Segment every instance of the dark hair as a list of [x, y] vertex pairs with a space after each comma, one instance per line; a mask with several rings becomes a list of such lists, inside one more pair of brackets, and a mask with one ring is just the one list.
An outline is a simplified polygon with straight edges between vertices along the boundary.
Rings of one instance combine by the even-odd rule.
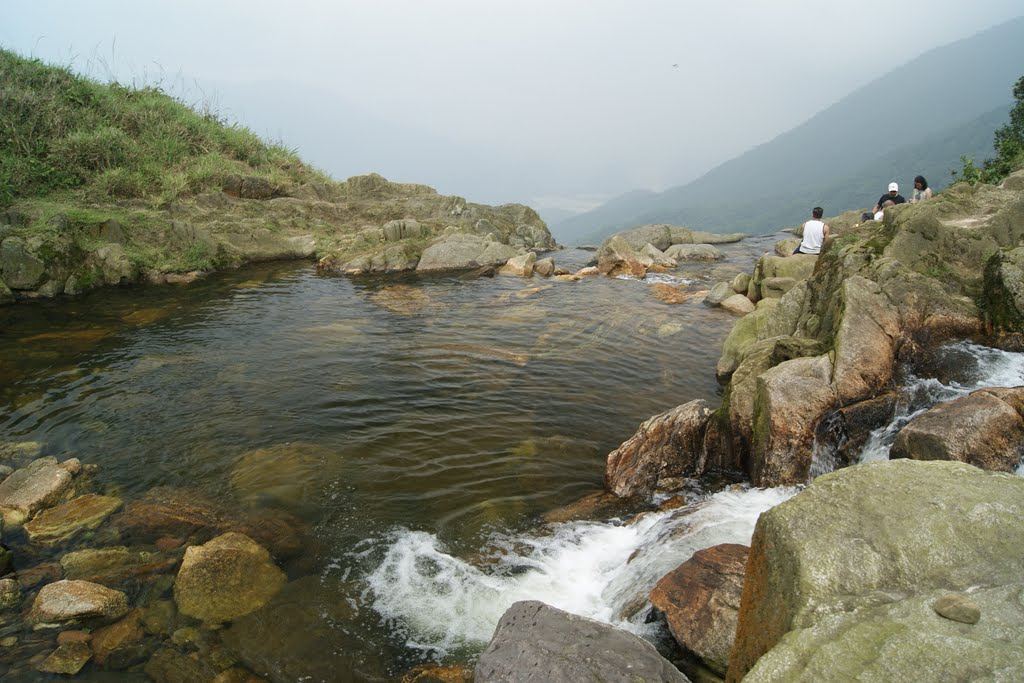
[[921, 184], [921, 190], [927, 189], [928, 185], [927, 180], [923, 176], [919, 175], [915, 177], [914, 182]]
[[813, 218], [818, 219], [822, 217], [823, 213], [823, 209], [820, 207], [813, 207], [812, 214]]

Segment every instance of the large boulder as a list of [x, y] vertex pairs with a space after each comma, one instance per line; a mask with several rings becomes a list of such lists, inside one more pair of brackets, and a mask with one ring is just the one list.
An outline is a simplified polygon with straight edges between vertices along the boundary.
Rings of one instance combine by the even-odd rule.
[[680, 645], [697, 655], [710, 669], [723, 675], [727, 667], [729, 654], [733, 644], [749, 547], [737, 544], [721, 544], [697, 552], [688, 560], [660, 580], [650, 594], [652, 605], [664, 614], [672, 635]]
[[773, 337], [794, 335], [804, 307], [807, 288], [803, 283], [796, 286], [770, 307], [762, 307], [743, 317], [735, 323], [723, 343], [721, 355], [716, 367], [716, 374], [720, 382], [727, 381], [753, 345], [758, 341]]
[[900, 334], [900, 318], [877, 284], [863, 277], [854, 275], [844, 280], [839, 291], [839, 299], [842, 310], [834, 342], [835, 357], [834, 380], [836, 395], [843, 404], [875, 395], [891, 381], [895, 363], [896, 341]]
[[483, 266], [496, 266], [502, 264], [517, 255], [518, 251], [515, 247], [473, 234], [465, 233], [452, 233], [444, 236], [424, 249], [416, 267], [417, 272], [438, 271], [468, 269]]
[[72, 483], [72, 475], [52, 457], [44, 457], [33, 461], [25, 467], [17, 470], [0, 483], [0, 514], [2, 514], [5, 526], [11, 527], [18, 526], [39, 510], [54, 504], [68, 491]]
[[44, 586], [37, 594], [28, 617], [29, 621], [36, 624], [44, 624], [59, 623], [89, 619], [114, 620], [124, 616], [129, 610], [125, 594], [98, 584], [79, 580], [62, 580]]
[[659, 654], [651, 644], [632, 634], [605, 624], [562, 611], [537, 601], [524, 601], [513, 604], [503, 615], [487, 648], [480, 656], [474, 671], [474, 680], [478, 683], [505, 681], [544, 681], [552, 683], [576, 683], [580, 681], [606, 681], [610, 683], [681, 682], [689, 680]]
[[939, 404], [914, 418], [899, 431], [891, 451], [891, 457], [921, 460], [952, 460], [964, 462], [989, 470], [1013, 472], [1024, 457], [1024, 387], [1008, 389], [982, 389], [950, 402]]
[[764, 254], [756, 264], [746, 294], [751, 300], [755, 302], [764, 297], [762, 286], [764, 280], [768, 278], [789, 278], [796, 282], [806, 279], [812, 274], [818, 259], [818, 255], [800, 254], [785, 256], [779, 256], [775, 254]]
[[46, 509], [24, 525], [25, 530], [31, 542], [49, 545], [66, 541], [83, 531], [96, 528], [122, 506], [120, 498], [95, 494], [85, 494], [52, 508]]
[[[994, 670], [993, 650], [1016, 662], [1001, 674], [1006, 681], [1024, 677], [1024, 629], [999, 627], [999, 622], [1023, 623], [1020, 603], [994, 608], [991, 638], [960, 623], [955, 658], [946, 657], [943, 634], [950, 624], [921, 617], [919, 605], [936, 600], [936, 591], [966, 591], [979, 587], [1014, 587], [1006, 593], [1019, 596], [1024, 563], [1024, 524], [1024, 478], [981, 470], [962, 463], [898, 460], [850, 467], [817, 478], [806, 490], [761, 515], [753, 533], [734, 649], [729, 660], [728, 681], [740, 681], [771, 648], [791, 649], [781, 674], [761, 671], [753, 680], [790, 680], [801, 676], [807, 661], [833, 662], [833, 675], [811, 675], [810, 680], [850, 680], [843, 667], [918, 669], [909, 677], [918, 680], [975, 680]], [[917, 641], [903, 623], [928, 633]], [[992, 605], [1007, 598], [994, 594], [982, 603]], [[982, 638], [986, 647], [970, 647], [971, 639]], [[882, 675], [871, 680], [903, 680]], [[837, 644], [827, 633], [834, 627]], [[920, 647], [915, 642], [937, 644]]]
[[642, 423], [635, 434], [608, 455], [605, 473], [605, 487], [620, 497], [651, 496], [660, 478], [700, 473], [704, 468], [702, 446], [706, 427], [712, 412], [703, 399], [697, 399], [655, 416]]
[[750, 470], [751, 479], [756, 486], [765, 487], [805, 483], [808, 477], [817, 422], [835, 403], [835, 395], [831, 385], [832, 365], [828, 355], [821, 356], [796, 358], [779, 364], [758, 376], [753, 413], [754, 426]]
[[268, 551], [243, 534], [228, 532], [200, 546], [190, 546], [186, 551], [174, 585], [174, 597], [180, 612], [205, 622], [216, 623], [230, 621], [263, 607], [286, 583], [285, 574], [272, 562]]

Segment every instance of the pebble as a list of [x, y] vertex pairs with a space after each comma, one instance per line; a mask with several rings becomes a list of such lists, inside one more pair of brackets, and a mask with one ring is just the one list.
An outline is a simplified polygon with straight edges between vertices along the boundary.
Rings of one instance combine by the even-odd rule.
[[972, 625], [978, 623], [981, 615], [980, 608], [977, 604], [962, 594], [951, 593], [942, 596], [932, 603], [932, 608], [938, 615], [950, 620]]

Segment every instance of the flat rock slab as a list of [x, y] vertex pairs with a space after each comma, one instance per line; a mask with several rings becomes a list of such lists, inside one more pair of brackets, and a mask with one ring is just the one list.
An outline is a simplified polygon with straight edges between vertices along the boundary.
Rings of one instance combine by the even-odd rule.
[[651, 644], [630, 633], [596, 621], [568, 613], [537, 601], [521, 601], [512, 605], [501, 618], [490, 643], [479, 659], [474, 674], [476, 683], [527, 681], [554, 683], [577, 683], [581, 681], [602, 681], [610, 683], [684, 682], [689, 680], [659, 654]]
[[178, 559], [145, 550], [132, 549], [122, 546], [105, 548], [85, 549], [69, 553], [61, 557], [60, 562], [65, 578], [86, 580], [108, 586], [121, 583], [129, 579], [170, 571], [177, 563]]
[[72, 482], [72, 475], [52, 457], [46, 457], [35, 460], [25, 467], [15, 471], [0, 484], [0, 508], [5, 524], [9, 526], [18, 526], [38, 510], [53, 504], [68, 490]]
[[122, 502], [119, 498], [94, 494], [85, 494], [42, 512], [23, 526], [31, 542], [49, 545], [66, 541], [82, 531], [96, 528], [121, 507]]
[[60, 645], [38, 665], [37, 671], [45, 673], [68, 675], [75, 675], [82, 669], [92, 656], [92, 650], [87, 642], [67, 642]]
[[54, 623], [93, 618], [116, 619], [125, 615], [128, 611], [127, 599], [124, 593], [97, 584], [79, 580], [62, 580], [44, 586], [36, 596], [28, 621], [35, 623]]

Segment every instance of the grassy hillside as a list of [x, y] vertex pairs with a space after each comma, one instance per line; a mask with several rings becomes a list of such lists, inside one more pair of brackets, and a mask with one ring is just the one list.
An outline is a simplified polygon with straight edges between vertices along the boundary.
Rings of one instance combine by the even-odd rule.
[[[560, 223], [555, 229], [564, 240], [593, 239], [632, 225], [665, 220], [716, 231], [748, 230], [759, 231], [794, 222], [804, 215], [807, 203], [836, 204], [835, 211], [860, 206], [876, 198], [893, 174], [867, 179], [882, 189], [845, 206], [839, 203], [849, 200], [840, 195], [813, 196], [837, 181], [860, 186], [860, 173], [878, 171], [893, 150], [920, 146], [917, 156], [926, 151], [925, 143], [962, 126], [981, 125], [986, 114], [1013, 101], [1011, 91], [1024, 63], [1024, 17], [952, 44], [931, 51], [854, 92], [796, 128], [716, 168], [694, 182], [633, 203], [631, 210], [620, 203], [611, 210], [603, 207]], [[947, 159], [936, 159], [930, 180], [939, 183], [945, 170], [957, 167], [962, 153], [992, 156], [991, 128], [984, 149], [962, 148]], [[909, 159], [898, 167], [897, 179], [904, 184], [923, 171]], [[962, 135], [970, 139], [977, 131], [964, 131]]]
[[[517, 205], [491, 207], [441, 195], [424, 185], [392, 183], [374, 174], [337, 182], [304, 163], [297, 155], [211, 113], [196, 111], [155, 88], [133, 88], [95, 82], [67, 70], [0, 50], [0, 302], [84, 291], [102, 285], [186, 280], [204, 272], [257, 260], [328, 255], [341, 262], [385, 251], [402, 254], [402, 268], [415, 267], [424, 246], [448, 228], [461, 232], [477, 232], [518, 248], [548, 248], [554, 245], [544, 223], [530, 208]], [[387, 222], [413, 219], [415, 227], [384, 229]]]
[[78, 203], [143, 198], [160, 204], [221, 187], [231, 175], [265, 178], [278, 192], [298, 183], [327, 179], [321, 174], [303, 164], [294, 153], [278, 145], [268, 144], [246, 129], [219, 119], [214, 113], [200, 114], [155, 88], [134, 89], [115, 84], [105, 85], [75, 75], [68, 70], [0, 50], [0, 191], [0, 209], [20, 198], [47, 197]]

